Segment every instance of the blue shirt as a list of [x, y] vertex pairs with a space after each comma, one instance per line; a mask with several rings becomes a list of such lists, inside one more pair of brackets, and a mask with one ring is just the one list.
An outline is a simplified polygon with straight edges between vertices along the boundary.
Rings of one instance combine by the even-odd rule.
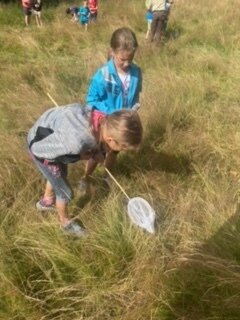
[[88, 23], [89, 19], [89, 17], [90, 11], [88, 7], [80, 7], [79, 9], [78, 16], [79, 14], [79, 19], [81, 23]]
[[132, 63], [129, 68], [130, 80], [129, 89], [128, 87], [127, 96], [121, 81], [116, 70], [113, 59], [110, 59], [107, 63], [97, 70], [90, 83], [86, 100], [87, 104], [93, 108], [98, 110], [106, 114], [110, 114], [123, 108], [130, 109], [137, 103], [139, 102], [139, 96], [142, 89], [142, 78], [141, 69], [136, 65]]
[[148, 10], [145, 16], [146, 20], [149, 21], [149, 20], [152, 21], [153, 19], [153, 13], [152, 12]]

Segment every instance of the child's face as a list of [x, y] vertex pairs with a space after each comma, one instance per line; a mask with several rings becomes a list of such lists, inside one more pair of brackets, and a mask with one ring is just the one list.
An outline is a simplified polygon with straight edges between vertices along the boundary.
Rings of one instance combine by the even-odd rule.
[[135, 51], [131, 51], [131, 52], [123, 50], [119, 50], [121, 51], [116, 51], [112, 53], [112, 55], [114, 62], [116, 68], [119, 73], [125, 73], [128, 71], [130, 64], [131, 64], [134, 57]]
[[106, 144], [109, 149], [113, 151], [119, 152], [120, 151], [126, 150], [127, 149], [123, 147], [119, 144], [118, 143], [115, 139], [110, 136], [112, 135], [109, 135], [107, 130], [106, 127], [103, 131], [103, 136], [102, 134], [103, 140]]
[[106, 143], [108, 148], [113, 151], [117, 152], [122, 151], [125, 149], [121, 147], [117, 142], [117, 141], [110, 137], [108, 137], [105, 139], [105, 143]]

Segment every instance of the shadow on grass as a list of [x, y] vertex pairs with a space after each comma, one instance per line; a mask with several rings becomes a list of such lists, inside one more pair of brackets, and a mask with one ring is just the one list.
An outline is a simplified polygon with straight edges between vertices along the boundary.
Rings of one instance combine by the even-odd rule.
[[[142, 147], [138, 153], [132, 152], [121, 153], [119, 157], [113, 173], [115, 177], [122, 176], [129, 178], [136, 172], [149, 171], [155, 171], [157, 175], [160, 172], [172, 173], [181, 176], [185, 176], [190, 175], [192, 171], [191, 160], [188, 155], [179, 153], [175, 154], [167, 153], [163, 151], [159, 151], [158, 148], [164, 141], [165, 127], [158, 125], [157, 126], [153, 125], [150, 130], [146, 135], [144, 143]], [[86, 193], [82, 196], [76, 189], [74, 204], [75, 208], [73, 212], [75, 214], [89, 204], [99, 203], [99, 200], [103, 201], [108, 197], [110, 189], [98, 173], [94, 173], [94, 174], [90, 181], [90, 186]]]
[[140, 170], [146, 171], [153, 170], [157, 172], [163, 172], [172, 173], [183, 176], [191, 174], [192, 169], [191, 164], [191, 160], [189, 156], [185, 154], [176, 154], [167, 153], [163, 151], [155, 151], [151, 145], [144, 145], [137, 155], [135, 154], [126, 154], [119, 160], [116, 168], [116, 172], [125, 176], [130, 177], [133, 172]]
[[72, 211], [73, 215], [78, 215], [79, 213], [79, 209], [83, 209], [88, 203], [99, 203], [99, 198], [102, 201], [108, 197], [110, 190], [110, 189], [104, 180], [103, 180], [99, 178], [92, 178], [89, 182], [89, 186], [86, 191], [85, 193], [82, 193], [78, 190], [75, 191], [74, 202], [75, 209]]
[[179, 38], [182, 35], [183, 31], [183, 30], [181, 26], [175, 26], [177, 25], [168, 27], [165, 33], [165, 39], [167, 40], [171, 40]]
[[159, 308], [159, 316], [165, 314], [163, 319], [174, 320], [178, 319], [193, 320], [213, 319], [230, 320], [238, 320], [240, 315], [240, 293], [239, 289], [240, 285], [240, 208], [238, 207], [236, 213], [219, 229], [217, 233], [208, 240], [201, 246], [195, 249], [193, 254], [185, 254], [181, 256], [179, 261], [180, 267], [168, 277], [170, 290], [169, 307]]

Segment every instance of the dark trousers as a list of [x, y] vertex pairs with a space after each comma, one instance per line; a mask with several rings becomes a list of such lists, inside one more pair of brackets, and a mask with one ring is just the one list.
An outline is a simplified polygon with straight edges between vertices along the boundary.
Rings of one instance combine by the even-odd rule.
[[163, 34], [164, 33], [167, 16], [167, 12], [164, 10], [160, 11], [154, 11], [153, 14], [153, 20], [151, 24], [151, 28], [150, 41], [154, 41], [157, 43], [159, 43]]

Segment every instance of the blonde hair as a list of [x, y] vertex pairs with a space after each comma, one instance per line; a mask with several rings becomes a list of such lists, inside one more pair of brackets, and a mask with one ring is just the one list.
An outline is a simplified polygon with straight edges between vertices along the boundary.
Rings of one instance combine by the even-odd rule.
[[115, 52], [121, 50], [132, 52], [136, 51], [137, 47], [138, 49], [138, 44], [137, 39], [135, 34], [131, 29], [126, 27], [122, 27], [114, 31], [111, 38], [110, 42], [110, 46], [113, 51]]
[[106, 129], [109, 136], [120, 146], [125, 150], [133, 150], [138, 149], [140, 144], [142, 140], [143, 130], [140, 118], [136, 111], [123, 109], [123, 110], [118, 111], [106, 116], [101, 123], [101, 127]]

